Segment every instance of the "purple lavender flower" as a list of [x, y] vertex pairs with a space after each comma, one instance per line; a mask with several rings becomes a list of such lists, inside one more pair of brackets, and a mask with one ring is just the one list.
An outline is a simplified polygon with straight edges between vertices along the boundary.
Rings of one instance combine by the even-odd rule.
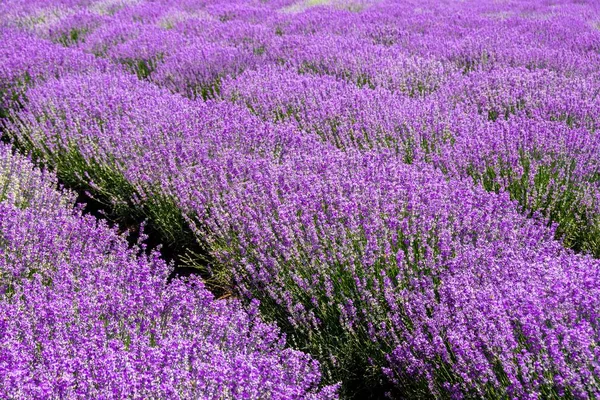
[[171, 269], [153, 252], [146, 256], [137, 249], [129, 249], [126, 239], [103, 223], [72, 208], [72, 195], [57, 193], [55, 177], [41, 173], [21, 157], [12, 155], [5, 145], [0, 150], [0, 170], [3, 187], [3, 200], [0, 204], [0, 288], [0, 384], [2, 396], [16, 398], [124, 398], [279, 398], [335, 398], [335, 386], [317, 389], [320, 379], [319, 364], [306, 354], [285, 348], [285, 339], [275, 326], [263, 323], [257, 313], [257, 303], [251, 303], [246, 311], [239, 301], [215, 300], [198, 278], [166, 282]]
[[[136, 213], [149, 218], [167, 242], [188, 228], [210, 262], [209, 271], [233, 286], [239, 301], [217, 303], [199, 280], [165, 282], [167, 269], [154, 254], [143, 256], [112, 231], [57, 201], [48, 212], [29, 190], [17, 195], [14, 183], [6, 186], [0, 221], [6, 243], [3, 329], [6, 333], [5, 386], [22, 396], [161, 397], [272, 397], [333, 395], [333, 388], [316, 389], [321, 377], [312, 358], [285, 347], [276, 329], [259, 321], [258, 312], [287, 334], [287, 343], [319, 359], [325, 383], [343, 382], [342, 396], [383, 395], [432, 398], [598, 398], [600, 377], [598, 343], [600, 199], [598, 119], [600, 11], [596, 5], [569, 2], [368, 2], [316, 4], [311, 1], [102, 1], [89, 4], [48, 0], [17, 7], [1, 19], [7, 37], [25, 37], [35, 56], [22, 56], [16, 38], [3, 47], [8, 67], [2, 86], [27, 91], [2, 126], [18, 145], [55, 170], [62, 181], [75, 188], [89, 190], [123, 214]], [[52, 28], [69, 31], [71, 24], [90, 27], [77, 49], [65, 49], [29, 36], [51, 37]], [[116, 64], [110, 73], [70, 59], [92, 54]], [[111, 394], [99, 392], [96, 382], [127, 382], [106, 386]], [[65, 57], [67, 67], [54, 70], [52, 59]], [[35, 71], [30, 82], [22, 83], [26, 67]], [[214, 367], [226, 370], [224, 382], [217, 380]], [[64, 225], [70, 237], [50, 231]], [[56, 20], [38, 21], [36, 17], [54, 15]]]

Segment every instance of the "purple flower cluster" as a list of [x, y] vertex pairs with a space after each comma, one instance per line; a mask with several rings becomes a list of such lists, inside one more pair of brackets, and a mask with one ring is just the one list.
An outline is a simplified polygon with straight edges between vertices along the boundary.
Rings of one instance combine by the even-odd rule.
[[[42, 238], [16, 242], [8, 253], [35, 261], [14, 262], [7, 270], [39, 264], [35, 272], [11, 272], [11, 311], [26, 325], [10, 340], [30, 348], [31, 360], [50, 360], [62, 370], [43, 369], [56, 382], [91, 381], [105, 371], [127, 371], [127, 385], [115, 384], [121, 396], [235, 397], [334, 396], [332, 386], [317, 392], [320, 378], [316, 363], [303, 353], [285, 348], [276, 331], [256, 318], [259, 313], [287, 334], [288, 344], [319, 359], [325, 383], [342, 382], [342, 396], [358, 398], [381, 395], [416, 398], [600, 398], [600, 141], [598, 137], [600, 102], [600, 9], [594, 4], [562, 0], [548, 4], [531, 1], [408, 2], [222, 1], [146, 1], [45, 2], [24, 6], [0, 19], [6, 38], [19, 37], [33, 55], [17, 51], [17, 38], [0, 43], [0, 56], [9, 71], [0, 75], [1, 88], [20, 88], [24, 100], [11, 108], [1, 126], [18, 147], [55, 170], [62, 182], [109, 203], [117, 217], [133, 213], [145, 216], [166, 242], [177, 240], [185, 228], [204, 251], [212, 281], [231, 286], [242, 302], [215, 302], [199, 280], [166, 282], [166, 269], [156, 257], [139, 255], [120, 240], [114, 257], [106, 255], [108, 238], [80, 247], [84, 229], [113, 237], [115, 233], [70, 211], [48, 224], [72, 227], [73, 235], [42, 245]], [[33, 206], [12, 208], [5, 218], [7, 232], [38, 232]], [[35, 318], [52, 320], [55, 306], [66, 311], [65, 332]], [[216, 367], [231, 372], [237, 362], [243, 372], [221, 383], [211, 380]], [[100, 341], [71, 339], [71, 326]], [[108, 367], [75, 363], [78, 359], [106, 360]], [[161, 310], [176, 299], [186, 313]], [[97, 303], [117, 315], [98, 319]], [[34, 340], [55, 337], [62, 345], [44, 346]], [[222, 337], [205, 321], [214, 314]], [[100, 271], [89, 276], [81, 272], [80, 264]], [[258, 387], [269, 392], [240, 392]]]
[[144, 256], [139, 249], [129, 249], [126, 240], [113, 229], [73, 208], [72, 195], [56, 192], [56, 179], [51, 175], [42, 173], [21, 157], [12, 155], [8, 147], [0, 148], [0, 177], [3, 189], [0, 207], [0, 396], [8, 398], [167, 398], [322, 399], [335, 397], [335, 386], [317, 391], [320, 375], [318, 363], [302, 352], [284, 348], [285, 340], [275, 326], [261, 322], [256, 303], [245, 310], [238, 301], [215, 300], [199, 279], [175, 279], [166, 284], [170, 269], [154, 252]]
[[80, 51], [61, 48], [29, 34], [6, 28], [0, 27], [0, 40], [2, 44], [0, 48], [0, 116], [10, 107], [18, 107], [25, 89], [35, 83], [50, 78], [55, 78], [75, 71], [80, 72], [105, 71], [110, 68], [108, 64]]
[[304, 132], [343, 149], [392, 149], [406, 162], [425, 161], [456, 177], [470, 177], [491, 191], [508, 191], [528, 213], [540, 212], [552, 221], [559, 223], [559, 234], [569, 246], [600, 254], [594, 238], [599, 234], [598, 210], [600, 195], [598, 154], [600, 142], [596, 133], [598, 103], [594, 81], [562, 78], [553, 73], [530, 72], [520, 69], [489, 73], [476, 73], [425, 98], [398, 97], [384, 89], [364, 90], [330, 77], [300, 75], [281, 67], [270, 67], [246, 72], [236, 78], [223, 81], [222, 98], [247, 106], [260, 119], [276, 122], [291, 122]]

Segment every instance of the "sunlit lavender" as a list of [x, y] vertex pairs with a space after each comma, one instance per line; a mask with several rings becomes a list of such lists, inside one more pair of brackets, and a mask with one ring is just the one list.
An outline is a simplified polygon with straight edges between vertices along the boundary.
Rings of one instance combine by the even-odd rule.
[[0, 0], [0, 352], [0, 399], [86, 398], [103, 399], [600, 399], [600, 3], [592, 0], [427, 1], [359, 0]]

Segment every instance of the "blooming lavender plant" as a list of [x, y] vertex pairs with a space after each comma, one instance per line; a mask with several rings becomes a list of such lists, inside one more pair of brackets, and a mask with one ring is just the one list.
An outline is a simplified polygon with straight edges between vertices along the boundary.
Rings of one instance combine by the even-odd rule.
[[[600, 240], [597, 119], [599, 8], [560, 0], [551, 6], [534, 1], [492, 2], [361, 2], [359, 8], [291, 1], [157, 1], [126, 1], [65, 4], [65, 11], [56, 15], [69, 30], [71, 15], [102, 15], [78, 47], [126, 67], [146, 83], [122, 72], [96, 73], [77, 66], [52, 79], [43, 74], [4, 127], [8, 133], [70, 186], [91, 191], [123, 215], [138, 213], [160, 228], [163, 240], [187, 243], [192, 235], [208, 256], [210, 271], [222, 271], [241, 302], [281, 327], [293, 347], [307, 351], [320, 360], [326, 382], [342, 381], [344, 397], [383, 396], [419, 398], [599, 398], [598, 305]], [[128, 336], [142, 343], [157, 341], [156, 326], [146, 322], [135, 329], [129, 317], [106, 324], [119, 352], [132, 349]], [[203, 284], [195, 281], [140, 288], [138, 300], [157, 291], [162, 297], [188, 299], [205, 296]], [[109, 289], [97, 289], [98, 281], [82, 280], [93, 293], [124, 292], [110, 283], [130, 274], [102, 258], [107, 274], [98, 274]], [[133, 374], [140, 387], [157, 387], [147, 377], [166, 347], [154, 353], [137, 344], [144, 363]], [[36, 271], [34, 279], [19, 279], [36, 290], [50, 299], [49, 304], [64, 304], [48, 292], [56, 280]], [[18, 12], [1, 21], [48, 38], [48, 26], [60, 26], [60, 20], [36, 30], [19, 23]], [[185, 397], [199, 396], [185, 374], [176, 394]], [[130, 256], [130, 264], [144, 272], [154, 256]], [[40, 324], [21, 302], [15, 305], [19, 320]], [[179, 340], [180, 324], [167, 314], [172, 329], [161, 340]], [[66, 274], [55, 282], [71, 288], [82, 278]], [[155, 315], [152, 306], [131, 302], [140, 315]], [[23, 16], [53, 8], [38, 4], [24, 9]], [[308, 371], [310, 384], [297, 384], [311, 391], [318, 379]], [[243, 397], [225, 385], [220, 396]], [[71, 359], [68, 345], [53, 360]], [[139, 388], [118, 395], [150, 396]], [[48, 311], [33, 296], [29, 303]]]
[[182, 36], [172, 31], [166, 31], [156, 26], [143, 24], [116, 19], [110, 23], [106, 23], [88, 36], [81, 48], [97, 56], [107, 58], [113, 62], [125, 65], [127, 69], [137, 74], [140, 79], [148, 78], [167, 55], [179, 47], [185, 46], [186, 42]]
[[48, 37], [53, 41], [61, 44], [64, 46], [75, 46], [85, 41], [87, 36], [105, 22], [104, 17], [86, 10], [83, 10], [66, 17], [49, 28]]
[[0, 73], [0, 116], [5, 117], [9, 109], [21, 105], [23, 92], [28, 87], [40, 81], [53, 77], [58, 77], [69, 72], [78, 71], [82, 72], [103, 71], [109, 68], [107, 64], [87, 54], [71, 49], [66, 49], [35, 37], [30, 34], [17, 31], [13, 29], [0, 28], [0, 58], [1, 62]]
[[[551, 221], [559, 224], [558, 233], [570, 247], [599, 254], [597, 208], [599, 167], [595, 156], [598, 152], [597, 135], [587, 130], [593, 128], [594, 90], [580, 80], [559, 79], [559, 82], [579, 83], [576, 90], [568, 90], [564, 83], [560, 85], [563, 98], [579, 100], [560, 102], [551, 94], [559, 91], [550, 85], [558, 79], [555, 74], [530, 74], [550, 78], [535, 80], [538, 89], [544, 81], [548, 96], [536, 95], [525, 83], [528, 75], [519, 74], [519, 84], [511, 84], [511, 91], [493, 87], [491, 83], [507, 85], [508, 79], [501, 79], [495, 74], [471, 74], [467, 81], [460, 81], [455, 85], [448, 85], [437, 94], [424, 99], [410, 99], [396, 96], [384, 89], [365, 91], [330, 77], [316, 77], [301, 75], [287, 69], [270, 67], [247, 72], [234, 79], [227, 79], [223, 85], [222, 94], [224, 98], [245, 105], [256, 115], [275, 122], [291, 121], [303, 131], [342, 148], [374, 149], [391, 148], [405, 162], [428, 161], [451, 176], [470, 177], [490, 191], [508, 191], [530, 215], [538, 211]], [[482, 88], [476, 84], [484, 75], [487, 85]], [[502, 78], [509, 75], [503, 70]], [[457, 86], [463, 89], [454, 91]]]
[[182, 211], [172, 202], [180, 196], [171, 194], [172, 182], [180, 180], [190, 171], [206, 168], [207, 173], [216, 173], [222, 155], [237, 158], [236, 164], [243, 165], [245, 158], [277, 158], [284, 148], [303, 142], [294, 129], [267, 124], [252, 116], [244, 107], [218, 102], [194, 102], [123, 74], [91, 74], [54, 80], [29, 91], [28, 109], [15, 114], [6, 128], [25, 151], [32, 152], [41, 161], [56, 168], [61, 180], [79, 191], [88, 191], [99, 201], [107, 205], [114, 219], [135, 220], [149, 217], [153, 228], [161, 232], [163, 242], [184, 247], [195, 240], [187, 233]]
[[257, 304], [252, 304], [246, 312], [237, 301], [215, 300], [199, 279], [166, 281], [171, 269], [153, 252], [146, 256], [138, 249], [129, 249], [126, 239], [106, 225], [72, 208], [72, 195], [57, 193], [55, 177], [41, 173], [23, 158], [12, 155], [6, 146], [2, 146], [0, 167], [3, 185], [3, 200], [0, 204], [0, 304], [0, 392], [2, 397], [17, 398], [124, 398], [275, 398], [279, 399], [308, 398], [335, 398], [335, 387], [317, 388], [320, 378], [318, 363], [304, 353], [284, 348], [285, 340], [274, 326], [263, 323], [257, 313]]

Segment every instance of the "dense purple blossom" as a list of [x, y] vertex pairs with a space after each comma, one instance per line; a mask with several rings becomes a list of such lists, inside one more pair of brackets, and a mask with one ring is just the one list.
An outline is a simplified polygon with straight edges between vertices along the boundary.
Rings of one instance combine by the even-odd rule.
[[[485, 255], [490, 263], [507, 263], [502, 271], [523, 270], [523, 262], [552, 263], [551, 259], [564, 259], [555, 275], [572, 264], [584, 268], [598, 268], [596, 261], [564, 255], [549, 231], [522, 217], [505, 195], [497, 197], [458, 181], [447, 183], [443, 175], [419, 164], [423, 172], [401, 162], [393, 153], [361, 154], [349, 148], [344, 152], [305, 136], [292, 136], [296, 131], [283, 124], [279, 131], [239, 109], [225, 119], [226, 112], [237, 108], [219, 103], [195, 103], [157, 89], [150, 84], [119, 75], [101, 75], [89, 77], [76, 76], [49, 82], [30, 91], [28, 108], [19, 114], [23, 126], [13, 131], [25, 133], [35, 148], [45, 148], [51, 160], [69, 156], [64, 151], [74, 144], [85, 161], [112, 168], [138, 189], [138, 195], [151, 196], [157, 185], [180, 206], [184, 213], [193, 216], [194, 228], [219, 263], [233, 266], [232, 277], [242, 294], [273, 303], [288, 316], [282, 321], [306, 335], [313, 335], [312, 352], [321, 346], [322, 355], [344, 359], [345, 341], [368, 340], [386, 345], [389, 357], [377, 356], [393, 378], [423, 379], [436, 394], [448, 378], [458, 394], [517, 386], [516, 393], [530, 393], [548, 388], [533, 375], [512, 374], [508, 383], [496, 374], [494, 361], [487, 348], [495, 338], [464, 338], [467, 344], [482, 340], [482, 350], [467, 352], [454, 368], [447, 353], [432, 353], [428, 346], [441, 350], [433, 341], [414, 342], [402, 318], [410, 318], [410, 325], [427, 323], [429, 316], [419, 304], [465, 282], [454, 283], [455, 276], [476, 262], [463, 258]], [[522, 341], [509, 341], [516, 329], [502, 316], [488, 316], [490, 323], [506, 327], [498, 332], [507, 344], [496, 357], [521, 349]], [[557, 378], [579, 373], [589, 365], [555, 359], [544, 362], [543, 371], [563, 368]], [[518, 326], [527, 318], [519, 302], [506, 308]], [[338, 339], [326, 339], [318, 333], [323, 325], [341, 325]], [[439, 359], [445, 359], [454, 373], [444, 377], [435, 373]], [[516, 279], [490, 272], [483, 277], [511, 285]], [[504, 359], [501, 365], [506, 374], [519, 368], [518, 360]], [[444, 321], [444, 331], [463, 329], [460, 321]], [[397, 354], [431, 352], [410, 362]], [[469, 314], [480, 302], [461, 304], [461, 312]], [[530, 350], [529, 360], [544, 360], [539, 350]], [[336, 304], [350, 304], [359, 311], [329, 308]], [[460, 343], [449, 341], [450, 353], [461, 352]], [[526, 340], [543, 340], [535, 331]], [[583, 360], [593, 357], [577, 347]], [[591, 303], [582, 315], [588, 315], [596, 305]], [[533, 273], [524, 275], [524, 280], [534, 279]], [[238, 118], [245, 129], [235, 128]], [[147, 156], [156, 159], [150, 167]], [[476, 153], [466, 151], [462, 159]], [[568, 320], [565, 328], [575, 329]], [[548, 277], [543, 274], [539, 278], [543, 283]], [[407, 296], [416, 300], [405, 304]], [[156, 169], [159, 160], [165, 164]]]
[[12, 155], [7, 147], [2, 146], [0, 165], [4, 190], [0, 210], [0, 272], [0, 391], [3, 397], [18, 398], [149, 398], [334, 398], [335, 387], [315, 390], [320, 378], [318, 363], [304, 353], [284, 348], [285, 340], [274, 326], [262, 323], [254, 303], [246, 312], [237, 301], [216, 301], [198, 279], [166, 281], [171, 269], [155, 253], [145, 256], [135, 249], [129, 249], [126, 240], [104, 224], [73, 209], [71, 195], [57, 193], [54, 176], [36, 171], [28, 161]]
[[[482, 1], [271, 1], [247, 0], [39, 1], [3, 6], [0, 80], [5, 118], [1, 126], [16, 145], [56, 172], [61, 181], [107, 203], [117, 220], [131, 213], [148, 218], [166, 244], [188, 232], [206, 254], [194, 255], [206, 262], [207, 280], [165, 281], [169, 269], [154, 254], [142, 255], [104, 225], [75, 211], [49, 184], [39, 190], [6, 183], [0, 210], [5, 287], [2, 325], [8, 349], [0, 366], [5, 387], [18, 387], [23, 396], [74, 395], [74, 378], [85, 396], [102, 397], [93, 384], [98, 378], [115, 382], [110, 397], [273, 397], [334, 396], [332, 386], [318, 391], [320, 379], [317, 362], [287, 347], [275, 328], [259, 321], [258, 312], [288, 334], [286, 343], [319, 359], [324, 383], [342, 382], [342, 396], [360, 397], [369, 393], [412, 398], [596, 398], [600, 396], [599, 310], [600, 272], [600, 117], [600, 8], [594, 2]], [[215, 301], [204, 286], [217, 283], [232, 288], [239, 301]], [[6, 153], [4, 171], [28, 162]], [[223, 383], [213, 379], [217, 367], [226, 372]], [[51, 226], [63, 226], [67, 236], [52, 231]], [[98, 306], [111, 311], [99, 318]], [[270, 392], [246, 392], [258, 387]]]
[[34, 37], [30, 34], [17, 31], [12, 29], [0, 28], [0, 109], [9, 108], [12, 102], [19, 102], [23, 92], [28, 86], [52, 77], [58, 77], [73, 71], [83, 72], [102, 71], [109, 69], [106, 63], [80, 51], [65, 48]]
[[[595, 260], [562, 254], [561, 246], [550, 239], [552, 233], [524, 220], [506, 197], [491, 196], [458, 182], [447, 183], [438, 173], [416, 173], [415, 168], [377, 157], [347, 157], [334, 152], [316, 157], [303, 155], [282, 165], [255, 164], [252, 180], [224, 196], [220, 206], [213, 204], [210, 209], [211, 220], [200, 221], [213, 233], [218, 256], [237, 267], [234, 273], [244, 293], [267, 298], [288, 312], [288, 323], [301, 332], [326, 331], [341, 323], [337, 339], [321, 337], [318, 344], [329, 343], [332, 354], [341, 362], [355, 343], [369, 337], [382, 348], [397, 345], [391, 354], [403, 354], [400, 358], [391, 358], [390, 370], [402, 376], [399, 385], [421, 377], [435, 394], [448, 382], [455, 384], [457, 393], [467, 394], [475, 391], [482, 395], [504, 389], [522, 395], [554, 388], [565, 389], [562, 379], [580, 374], [596, 364], [558, 359], [560, 353], [549, 359], [545, 356], [545, 347], [527, 349], [527, 343], [555, 339], [566, 352], [580, 360], [596, 360], [598, 356], [587, 352], [597, 338], [595, 303], [578, 302], [570, 312], [574, 319], [561, 320], [567, 312], [557, 294], [543, 291], [550, 281], [575, 272], [577, 267], [589, 274], [585, 284], [563, 278], [579, 288], [575, 292], [590, 300], [595, 298], [590, 291], [599, 289], [595, 278], [599, 265]], [[529, 297], [506, 290], [457, 305], [466, 287], [472, 287], [476, 294], [486, 281], [496, 290], [503, 285], [511, 288], [521, 280], [530, 287], [538, 284], [540, 292], [529, 292]], [[547, 317], [556, 322], [541, 334], [536, 331], [521, 333], [518, 326], [528, 323], [532, 305], [525, 303], [525, 298], [540, 309], [539, 324]], [[519, 360], [508, 356], [516, 351], [522, 352], [530, 362], [541, 362], [540, 372], [519, 372]], [[575, 335], [586, 343], [566, 351], [569, 342], [562, 340], [564, 330], [576, 330]], [[455, 307], [467, 316], [462, 320], [447, 320], [446, 307]], [[497, 295], [504, 306], [499, 315], [487, 311], [488, 301], [496, 301]], [[576, 382], [577, 390], [597, 391], [593, 379]], [[555, 380], [535, 378], [556, 370]], [[495, 266], [487, 272], [478, 256]], [[474, 327], [475, 321], [491, 324], [494, 328]], [[471, 333], [448, 337], [449, 333], [471, 329]], [[354, 312], [335, 308], [350, 303]], [[444, 373], [439, 369], [443, 359], [449, 369]], [[192, 207], [201, 209], [206, 206], [192, 201]], [[440, 297], [448, 289], [454, 297]], [[555, 302], [562, 304], [559, 308], [546, 308]], [[534, 261], [537, 270], [526, 273]], [[505, 380], [498, 368], [510, 375]], [[496, 340], [506, 343], [503, 347], [496, 345]], [[482, 337], [481, 331], [495, 335]], [[433, 336], [435, 327], [440, 336]]]

